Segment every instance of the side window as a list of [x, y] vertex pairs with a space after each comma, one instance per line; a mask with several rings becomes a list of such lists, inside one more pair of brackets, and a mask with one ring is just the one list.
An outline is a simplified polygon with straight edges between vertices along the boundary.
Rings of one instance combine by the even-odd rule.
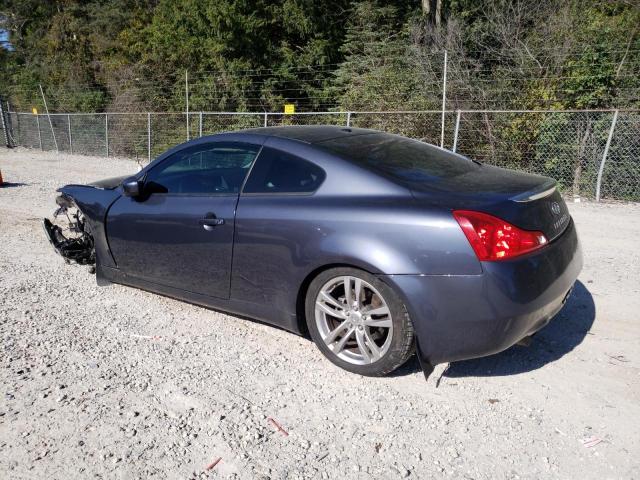
[[223, 142], [225, 143], [213, 143], [191, 147], [175, 153], [149, 172], [145, 181], [145, 189], [147, 193], [186, 194], [229, 194], [238, 193], [251, 166], [259, 150], [259, 146], [239, 143]]
[[264, 147], [243, 189], [243, 193], [312, 193], [324, 182], [325, 174], [321, 168], [301, 158], [273, 148]]

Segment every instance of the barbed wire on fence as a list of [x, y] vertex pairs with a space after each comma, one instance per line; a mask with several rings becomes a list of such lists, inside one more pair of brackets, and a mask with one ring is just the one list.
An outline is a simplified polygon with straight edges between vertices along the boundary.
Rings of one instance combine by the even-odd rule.
[[[133, 112], [154, 109], [180, 112], [188, 102], [194, 110], [259, 110], [270, 111], [284, 103], [295, 103], [298, 110], [353, 110], [372, 109], [381, 110], [397, 106], [424, 110], [439, 107], [443, 89], [447, 91], [446, 107], [464, 109], [582, 107], [598, 105], [614, 108], [640, 108], [640, 49], [627, 45], [610, 45], [596, 56], [589, 56], [587, 50], [566, 52], [560, 47], [540, 50], [537, 58], [491, 68], [468, 58], [469, 53], [509, 57], [522, 54], [518, 49], [503, 48], [498, 52], [451, 52], [446, 63], [443, 51], [415, 51], [410, 49], [376, 58], [376, 64], [362, 70], [348, 62], [317, 65], [297, 65], [229, 71], [221, 70], [205, 70], [190, 72], [173, 72], [157, 77], [146, 75], [138, 67], [120, 74], [125, 77], [95, 79], [89, 84], [42, 85], [54, 112], [88, 111], [120, 111]], [[17, 109], [41, 108], [42, 104], [37, 85], [29, 87], [13, 86], [3, 93]], [[444, 71], [447, 64], [450, 71], [445, 85]], [[185, 79], [190, 97], [185, 98]], [[358, 81], [340, 83], [345, 78]], [[402, 89], [393, 88], [401, 82]]]
[[[640, 201], [640, 110], [619, 110], [614, 124], [615, 110], [444, 110], [444, 147], [489, 164], [554, 177], [565, 195], [575, 198], [597, 198]], [[380, 111], [327, 111], [286, 114], [279, 112], [187, 112], [103, 113], [52, 113], [50, 126], [46, 115], [40, 114], [9, 112], [13, 137], [18, 145], [41, 150], [55, 150], [55, 143], [61, 152], [97, 156], [130, 158], [139, 161], [149, 161], [167, 149], [186, 140], [230, 130], [268, 126], [326, 124], [377, 129], [439, 144], [442, 131], [441, 119], [443, 110]]]

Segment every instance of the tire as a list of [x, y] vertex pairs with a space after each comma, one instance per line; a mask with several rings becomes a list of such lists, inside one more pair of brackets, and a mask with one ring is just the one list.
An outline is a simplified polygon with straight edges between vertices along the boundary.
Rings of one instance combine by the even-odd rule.
[[[308, 329], [312, 339], [323, 354], [334, 364], [348, 371], [366, 376], [383, 376], [392, 372], [404, 364], [414, 352], [414, 329], [405, 307], [397, 294], [383, 282], [367, 272], [354, 268], [342, 267], [322, 271], [311, 283], [307, 291], [305, 303], [305, 313]], [[356, 301], [356, 293], [360, 294]]]

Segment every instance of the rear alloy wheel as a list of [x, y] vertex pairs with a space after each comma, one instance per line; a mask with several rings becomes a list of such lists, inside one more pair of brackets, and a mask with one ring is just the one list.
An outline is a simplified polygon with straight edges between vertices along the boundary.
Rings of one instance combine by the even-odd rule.
[[371, 376], [380, 376], [391, 372], [406, 362], [413, 352], [413, 329], [406, 310], [397, 295], [384, 283], [369, 273], [351, 268], [338, 268], [322, 272], [311, 284], [307, 294], [306, 309], [307, 323], [313, 340], [325, 356], [338, 366], [355, 373]]

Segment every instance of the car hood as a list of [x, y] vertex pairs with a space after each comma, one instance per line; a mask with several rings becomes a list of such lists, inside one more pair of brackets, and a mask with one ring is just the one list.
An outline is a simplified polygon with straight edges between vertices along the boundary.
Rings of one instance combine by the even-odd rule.
[[90, 186], [101, 189], [110, 190], [114, 189], [121, 185], [124, 180], [131, 175], [126, 175], [124, 176], [112, 177], [105, 179], [93, 182], [87, 185]]

